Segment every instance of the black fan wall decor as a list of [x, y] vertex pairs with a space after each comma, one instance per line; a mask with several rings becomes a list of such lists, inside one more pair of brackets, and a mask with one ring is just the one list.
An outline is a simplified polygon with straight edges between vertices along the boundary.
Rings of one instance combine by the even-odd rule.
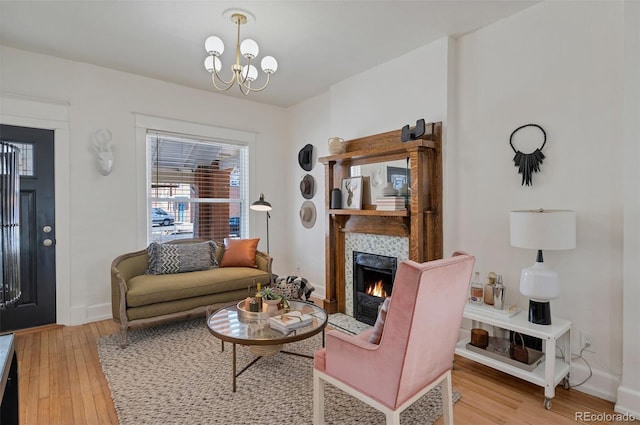
[[[536, 124], [527, 124], [519, 127], [511, 133], [509, 142], [511, 147], [515, 153], [513, 160], [516, 167], [518, 167], [518, 173], [522, 175], [522, 185], [532, 186], [532, 179], [533, 173], [540, 171], [540, 166], [545, 158], [545, 156], [542, 152], [547, 140], [547, 136], [546, 133], [542, 127]], [[523, 153], [514, 147], [513, 140], [515, 133], [526, 127], [537, 127], [542, 133], [544, 138], [541, 146], [530, 153]]]

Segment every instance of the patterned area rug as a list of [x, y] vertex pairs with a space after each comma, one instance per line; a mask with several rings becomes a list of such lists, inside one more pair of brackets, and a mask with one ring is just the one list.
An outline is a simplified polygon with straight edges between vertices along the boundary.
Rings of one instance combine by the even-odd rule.
[[[129, 346], [124, 350], [119, 348], [119, 334], [100, 337], [97, 344], [102, 367], [110, 388], [121, 425], [162, 424], [312, 424], [313, 397], [312, 378], [313, 360], [281, 353], [261, 359], [237, 378], [237, 393], [231, 391], [232, 345], [225, 343], [225, 352], [220, 352], [221, 342], [210, 334], [203, 319], [172, 323], [144, 329], [134, 330], [129, 333]], [[328, 384], [325, 393], [326, 423], [331, 424], [385, 424], [384, 415]], [[402, 424], [432, 424], [441, 414], [441, 400], [440, 389], [436, 388], [400, 415]], [[311, 354], [321, 346], [321, 334], [310, 339], [285, 346], [288, 351]], [[237, 346], [238, 371], [254, 358], [245, 346]], [[454, 393], [454, 401], [460, 398], [459, 393]]]

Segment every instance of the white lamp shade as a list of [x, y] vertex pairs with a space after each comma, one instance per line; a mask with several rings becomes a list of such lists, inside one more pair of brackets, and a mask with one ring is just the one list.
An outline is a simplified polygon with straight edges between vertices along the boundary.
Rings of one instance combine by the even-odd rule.
[[278, 64], [275, 58], [271, 56], [266, 56], [262, 59], [261, 63], [261, 67], [264, 72], [268, 74], [272, 74], [276, 72], [278, 67]]
[[535, 301], [544, 302], [558, 298], [560, 294], [560, 288], [557, 273], [547, 268], [546, 264], [537, 262], [532, 266], [521, 270], [520, 288], [520, 292], [524, 295]]
[[518, 210], [510, 212], [510, 237], [511, 245], [515, 247], [542, 250], [557, 250], [572, 249], [576, 247], [576, 215], [574, 211], [564, 210]]
[[211, 36], [206, 39], [205, 44], [205, 49], [209, 55], [220, 56], [224, 51], [224, 43], [219, 37], [215, 36]]
[[222, 66], [219, 58], [214, 56], [207, 56], [204, 63], [205, 68], [208, 72], [213, 73], [215, 68], [215, 71], [220, 72]]
[[[245, 64], [242, 69], [242, 76], [243, 80], [245, 79], [248, 81], [254, 81], [257, 79], [258, 73], [257, 69], [252, 65], [246, 66]], [[248, 71], [248, 76], [247, 74]]]
[[255, 204], [251, 206], [250, 209], [257, 211], [271, 211], [272, 209], [273, 208], [269, 205]]
[[258, 56], [259, 50], [258, 44], [254, 40], [250, 39], [246, 39], [241, 42], [240, 49], [241, 53], [244, 57], [248, 59], [252, 59]]

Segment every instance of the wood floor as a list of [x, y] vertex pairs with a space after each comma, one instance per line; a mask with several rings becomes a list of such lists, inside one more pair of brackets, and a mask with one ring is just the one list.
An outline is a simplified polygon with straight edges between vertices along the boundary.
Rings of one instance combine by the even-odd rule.
[[[68, 327], [55, 326], [17, 332], [17, 347], [19, 370], [19, 407], [20, 423], [27, 425], [57, 424], [64, 425], [117, 424], [118, 420], [97, 354], [96, 341], [99, 336], [117, 333], [117, 326], [111, 321], [101, 321], [80, 326]], [[453, 387], [463, 395], [454, 407], [454, 419], [456, 424], [480, 425], [485, 424], [554, 424], [595, 423], [575, 420], [576, 412], [613, 413], [613, 403], [596, 398], [574, 390], [557, 389], [552, 409], [547, 411], [542, 407], [543, 388], [458, 357], [453, 375]], [[621, 422], [601, 421], [597, 424], [613, 424]], [[442, 424], [442, 417], [436, 424]]]

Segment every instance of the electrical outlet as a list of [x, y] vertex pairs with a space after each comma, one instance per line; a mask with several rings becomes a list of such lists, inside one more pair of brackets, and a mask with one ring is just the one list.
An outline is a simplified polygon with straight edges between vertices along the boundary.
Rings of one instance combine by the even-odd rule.
[[595, 352], [594, 342], [593, 335], [589, 333], [585, 332], [581, 332], [581, 344], [580, 349], [585, 349], [585, 351], [594, 352]]

